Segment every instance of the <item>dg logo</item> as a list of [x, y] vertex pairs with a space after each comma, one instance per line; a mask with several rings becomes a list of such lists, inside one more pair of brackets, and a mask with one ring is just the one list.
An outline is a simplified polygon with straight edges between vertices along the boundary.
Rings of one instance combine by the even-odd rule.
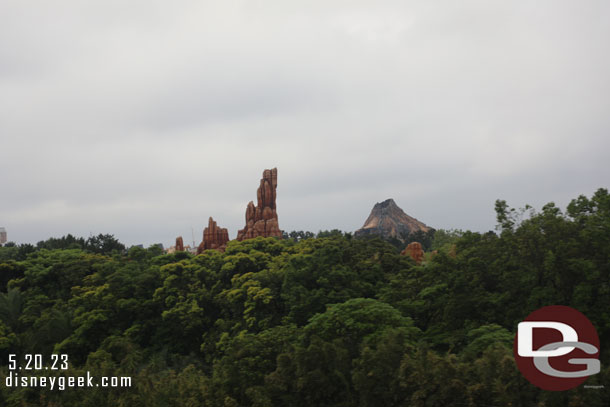
[[590, 376], [600, 372], [599, 351], [599, 340], [596, 330], [589, 320], [580, 312], [570, 307], [554, 305], [541, 308], [531, 313], [523, 322], [519, 323], [513, 349], [516, 362], [519, 369], [526, 379], [535, 385], [545, 390], [560, 391], [571, 389], [581, 384]]

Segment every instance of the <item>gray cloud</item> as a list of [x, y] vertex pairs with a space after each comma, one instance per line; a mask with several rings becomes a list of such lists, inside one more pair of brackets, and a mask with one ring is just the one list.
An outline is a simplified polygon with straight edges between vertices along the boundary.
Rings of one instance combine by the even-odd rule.
[[263, 168], [279, 167], [278, 206], [281, 228], [314, 230], [334, 228], [353, 230], [360, 227], [374, 203], [392, 196], [406, 212], [435, 227], [453, 227], [485, 231], [494, 227], [493, 200], [501, 197], [516, 206], [554, 201], [563, 206], [572, 198], [608, 186], [610, 166], [607, 162], [610, 90], [610, 58], [605, 48], [610, 32], [607, 1], [490, 2], [481, 0], [429, 2], [259, 1], [193, 2], [110, 1], [97, 4], [66, 0], [51, 3], [4, 1], [0, 6], [0, 124], [1, 191], [0, 221], [13, 241], [30, 242], [65, 234], [113, 233], [128, 244], [161, 242], [168, 244], [180, 233], [189, 241], [192, 226], [198, 240], [209, 215], [228, 228], [232, 238], [242, 225], [246, 203], [253, 198]]

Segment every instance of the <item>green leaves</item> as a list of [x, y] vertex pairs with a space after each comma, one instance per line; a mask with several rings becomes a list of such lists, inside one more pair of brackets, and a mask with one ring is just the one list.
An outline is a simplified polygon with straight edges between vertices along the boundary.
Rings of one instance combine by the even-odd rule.
[[415, 328], [410, 318], [402, 316], [399, 311], [387, 304], [374, 299], [357, 298], [346, 301], [345, 303], [330, 305], [326, 312], [315, 315], [304, 329], [306, 337], [316, 336], [327, 341], [342, 339], [352, 354], [356, 354], [363, 343], [375, 343], [385, 330], [392, 328], [398, 329], [404, 332], [406, 338], [414, 341], [420, 330]]
[[[123, 392], [98, 391], [35, 394], [29, 391], [0, 389], [0, 403], [12, 407], [25, 403], [70, 406], [129, 405], [164, 406], [336, 406], [558, 405], [607, 405], [610, 400], [604, 392], [573, 392], [557, 398], [540, 392], [525, 381], [515, 367], [511, 347], [517, 323], [531, 311], [543, 305], [565, 304], [583, 311], [596, 326], [603, 350], [610, 347], [610, 200], [607, 190], [600, 189], [590, 198], [581, 196], [568, 205], [567, 216], [551, 202], [538, 212], [512, 209], [503, 200], [495, 203], [502, 234], [437, 230], [431, 245], [440, 252], [419, 267], [381, 239], [360, 240], [337, 231], [323, 232], [316, 238], [306, 233], [294, 233], [290, 239], [260, 238], [230, 242], [225, 253], [210, 250], [196, 257], [184, 252], [164, 256], [158, 247], [130, 249], [128, 253], [112, 250], [111, 256], [71, 247], [85, 242], [69, 237], [47, 241], [38, 248], [0, 247], [0, 271], [5, 292], [0, 292], [0, 359], [9, 353], [68, 353], [73, 374], [90, 370], [115, 375], [122, 372], [133, 377], [134, 388]], [[91, 243], [103, 254], [112, 246], [112, 237], [97, 236]], [[606, 369], [591, 380], [603, 383], [610, 371]], [[608, 354], [602, 352], [602, 367], [609, 364]]]
[[0, 293], [0, 320], [13, 329], [18, 329], [19, 325], [19, 321], [24, 305], [24, 300], [21, 292], [16, 288], [12, 288], [6, 293]]

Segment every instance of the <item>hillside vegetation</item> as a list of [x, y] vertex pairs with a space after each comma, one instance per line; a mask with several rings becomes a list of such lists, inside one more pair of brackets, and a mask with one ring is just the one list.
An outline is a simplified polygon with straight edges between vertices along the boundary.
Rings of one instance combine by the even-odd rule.
[[[123, 249], [101, 234], [96, 245], [76, 242], [67, 248], [13, 246], [0, 248], [0, 379], [5, 382], [8, 354], [69, 354], [69, 376], [90, 373], [132, 377], [131, 389], [86, 388], [57, 391], [0, 386], [0, 406], [139, 406], [146, 407], [163, 406], [363, 406], [606, 406], [610, 404], [610, 195], [602, 188], [590, 198], [582, 196], [572, 201], [564, 213], [551, 203], [536, 212], [522, 213], [497, 200], [498, 233], [440, 233], [432, 246], [440, 252], [419, 266], [388, 243], [378, 239], [355, 239], [349, 234], [331, 233], [315, 238], [306, 233], [299, 239], [260, 238], [230, 242], [225, 253], [210, 250], [196, 257], [184, 252], [164, 255], [159, 247]], [[518, 322], [539, 307], [555, 304], [568, 305], [584, 313], [594, 323], [601, 341], [602, 372], [588, 379], [587, 384], [605, 384], [605, 389], [578, 388], [558, 393], [540, 391], [521, 376], [513, 360], [512, 345]]]

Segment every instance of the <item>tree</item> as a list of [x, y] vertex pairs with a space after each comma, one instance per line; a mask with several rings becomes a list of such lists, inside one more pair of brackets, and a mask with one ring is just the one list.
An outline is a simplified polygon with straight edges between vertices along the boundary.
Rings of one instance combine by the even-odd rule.
[[19, 328], [20, 323], [19, 319], [23, 310], [24, 302], [22, 294], [18, 289], [12, 288], [6, 293], [0, 293], [0, 319], [8, 326], [15, 331]]
[[94, 253], [105, 254], [110, 254], [115, 251], [121, 252], [125, 250], [125, 246], [118, 241], [113, 235], [107, 234], [98, 234], [100, 235], [89, 237], [84, 244], [85, 249]]

